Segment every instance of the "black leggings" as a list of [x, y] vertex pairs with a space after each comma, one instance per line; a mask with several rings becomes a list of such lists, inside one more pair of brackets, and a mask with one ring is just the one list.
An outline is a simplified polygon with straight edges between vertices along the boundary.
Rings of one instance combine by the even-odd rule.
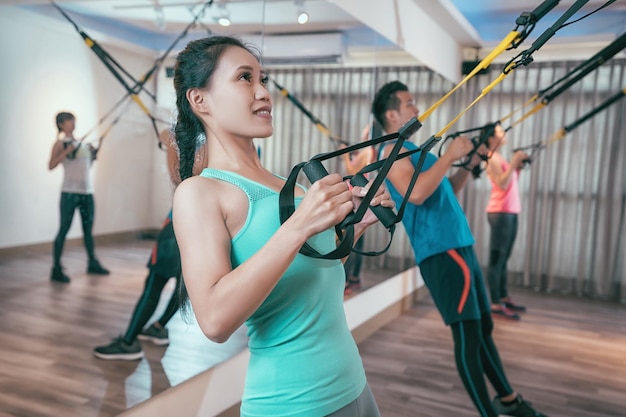
[[176, 277], [175, 290], [164, 312], [158, 322], [161, 327], [165, 326], [177, 311], [180, 305], [179, 289], [181, 282], [182, 273], [179, 250], [169, 214], [165, 221], [150, 255], [148, 262], [149, 273], [146, 279], [143, 292], [138, 301], [134, 310], [127, 330], [123, 339], [125, 343], [129, 344], [133, 343], [157, 308], [162, 292], [170, 277]]
[[[155, 311], [158, 305], [162, 291], [170, 277], [165, 277], [156, 273], [151, 270], [146, 279], [144, 290], [137, 303], [131, 317], [131, 320], [123, 339], [125, 343], [130, 344], [134, 342], [139, 334]], [[178, 291], [181, 274], [176, 277], [176, 288], [164, 312], [158, 322], [163, 328], [177, 311], [180, 305]]]
[[53, 261], [55, 266], [60, 266], [60, 262], [67, 233], [70, 229], [76, 208], [78, 208], [80, 213], [82, 224], [84, 245], [90, 261], [95, 261], [94, 244], [92, 230], [95, 209], [93, 194], [79, 194], [62, 192], [60, 200], [60, 227], [53, 246]]
[[484, 376], [486, 375], [499, 397], [510, 395], [513, 391], [507, 379], [496, 347], [492, 338], [493, 323], [490, 314], [483, 314], [480, 320], [467, 320], [451, 324], [454, 342], [454, 350], [457, 369], [465, 387], [476, 407], [481, 417], [497, 417], [497, 413], [492, 408]]
[[513, 213], [488, 213], [488, 221], [491, 227], [490, 238], [490, 249], [489, 262], [487, 274], [489, 285], [491, 300], [493, 304], [499, 304], [503, 298], [508, 297], [507, 273], [507, 263], [512, 251], [516, 236], [518, 227], [518, 215]]

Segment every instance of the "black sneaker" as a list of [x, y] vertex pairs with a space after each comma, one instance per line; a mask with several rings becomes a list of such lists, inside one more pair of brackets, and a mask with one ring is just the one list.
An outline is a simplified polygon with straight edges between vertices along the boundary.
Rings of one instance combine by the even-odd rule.
[[521, 395], [518, 394], [515, 400], [509, 403], [503, 403], [497, 396], [492, 403], [493, 409], [500, 415], [519, 417], [548, 417], [547, 415], [535, 410], [530, 402], [524, 400]]
[[503, 303], [506, 308], [514, 312], [519, 312], [523, 313], [526, 312], [526, 307], [523, 305], [518, 304], [514, 302], [509, 298], [503, 301]]
[[91, 260], [93, 261], [89, 261], [87, 272], [88, 274], [107, 275], [111, 272], [105, 268], [96, 260]]
[[113, 339], [112, 343], [108, 345], [96, 347], [93, 351], [94, 356], [101, 359], [110, 360], [137, 360], [143, 358], [144, 354], [140, 343], [137, 339], [130, 345], [126, 344], [121, 336], [117, 338]]
[[53, 266], [51, 270], [50, 279], [52, 281], [62, 283], [68, 283], [70, 282], [70, 278], [66, 275], [63, 273], [62, 268], [59, 264], [58, 266]]
[[517, 321], [521, 320], [521, 316], [514, 312], [503, 306], [502, 306], [498, 308], [492, 308], [491, 313], [492, 313], [492, 317], [496, 318], [507, 319], [505, 320]]
[[139, 333], [138, 338], [142, 340], [146, 340], [160, 346], [169, 345], [168, 330], [166, 329], [157, 327], [153, 324], [148, 327], [144, 329]]

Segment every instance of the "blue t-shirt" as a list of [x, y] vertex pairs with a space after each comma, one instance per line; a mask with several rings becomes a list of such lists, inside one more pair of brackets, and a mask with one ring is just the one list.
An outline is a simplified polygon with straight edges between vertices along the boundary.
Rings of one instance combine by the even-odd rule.
[[[402, 221], [414, 251], [416, 263], [419, 265], [424, 259], [451, 249], [474, 245], [474, 239], [465, 215], [457, 199], [449, 179], [445, 176], [440, 184], [433, 193], [420, 205], [413, 204], [408, 202], [405, 208]], [[403, 198], [388, 180], [384, 181], [397, 207], [400, 207]], [[421, 172], [428, 170], [437, 161], [437, 157], [431, 153], [427, 153]], [[421, 152], [416, 152], [410, 156], [413, 166], [417, 165]], [[417, 148], [415, 144], [407, 141], [402, 145], [409, 150], [413, 150]], [[394, 144], [390, 142], [384, 146]], [[382, 155], [382, 146], [380, 151]]]
[[[343, 305], [343, 293], [345, 274], [342, 263], [338, 260], [317, 259], [298, 254], [288, 269], [267, 298], [246, 323], [248, 329], [250, 358], [241, 408], [241, 417], [325, 416], [354, 401], [366, 386], [365, 373], [356, 344], [347, 325]], [[245, 224], [232, 240], [231, 259], [233, 268], [237, 267], [261, 248], [280, 226], [279, 211], [279, 193], [262, 185], [231, 172], [205, 169], [201, 176], [226, 181], [242, 189], [248, 197], [248, 214]], [[307, 242], [321, 253], [327, 253], [336, 247], [334, 230], [330, 229], [312, 238]], [[251, 276], [251, 286], [255, 282]]]

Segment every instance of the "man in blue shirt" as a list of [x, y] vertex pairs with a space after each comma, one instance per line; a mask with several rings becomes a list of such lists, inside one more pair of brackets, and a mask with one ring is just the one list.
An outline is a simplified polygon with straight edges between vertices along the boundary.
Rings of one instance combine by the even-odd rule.
[[[547, 417], [536, 410], [510, 387], [491, 334], [493, 327], [489, 297], [484, 282], [481, 270], [473, 247], [474, 239], [464, 213], [455, 195], [465, 185], [470, 171], [460, 168], [448, 178], [447, 173], [454, 163], [468, 155], [474, 146], [467, 137], [459, 137], [453, 141], [441, 158], [429, 153], [426, 157], [419, 176], [411, 192], [402, 220], [413, 249], [421, 274], [444, 321], [452, 330], [457, 369], [465, 387], [481, 417], [496, 417], [500, 415], [527, 417]], [[386, 84], [377, 92], [371, 108], [377, 122], [389, 133], [397, 132], [407, 122], [419, 114], [414, 98], [403, 83], [394, 81]], [[386, 185], [398, 208], [407, 191], [421, 152], [417, 152], [409, 157], [395, 161], [386, 177]], [[485, 375], [498, 394], [494, 400], [490, 401], [485, 379]], [[379, 159], [387, 157], [393, 147], [389, 142], [379, 150]], [[406, 141], [401, 152], [416, 149], [416, 144]], [[479, 156], [475, 154], [469, 164], [476, 164], [480, 162]]]

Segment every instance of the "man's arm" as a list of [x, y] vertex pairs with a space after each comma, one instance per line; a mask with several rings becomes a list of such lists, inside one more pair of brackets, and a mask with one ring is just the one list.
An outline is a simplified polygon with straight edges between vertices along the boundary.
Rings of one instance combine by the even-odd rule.
[[[445, 153], [428, 169], [421, 172], [409, 197], [409, 201], [413, 204], [419, 205], [423, 204], [425, 200], [433, 194], [451, 167], [453, 163], [469, 153], [473, 146], [467, 137], [460, 137], [455, 139]], [[403, 158], [394, 162], [387, 176], [387, 178], [400, 194], [406, 194], [411, 179], [415, 171], [415, 167], [409, 158]], [[391, 150], [391, 146], [387, 146], [383, 151], [385, 158]]]
[[456, 194], [464, 187], [470, 174], [470, 170], [463, 168], [458, 168], [450, 177], [449, 175], [449, 180], [452, 186], [455, 193]]

